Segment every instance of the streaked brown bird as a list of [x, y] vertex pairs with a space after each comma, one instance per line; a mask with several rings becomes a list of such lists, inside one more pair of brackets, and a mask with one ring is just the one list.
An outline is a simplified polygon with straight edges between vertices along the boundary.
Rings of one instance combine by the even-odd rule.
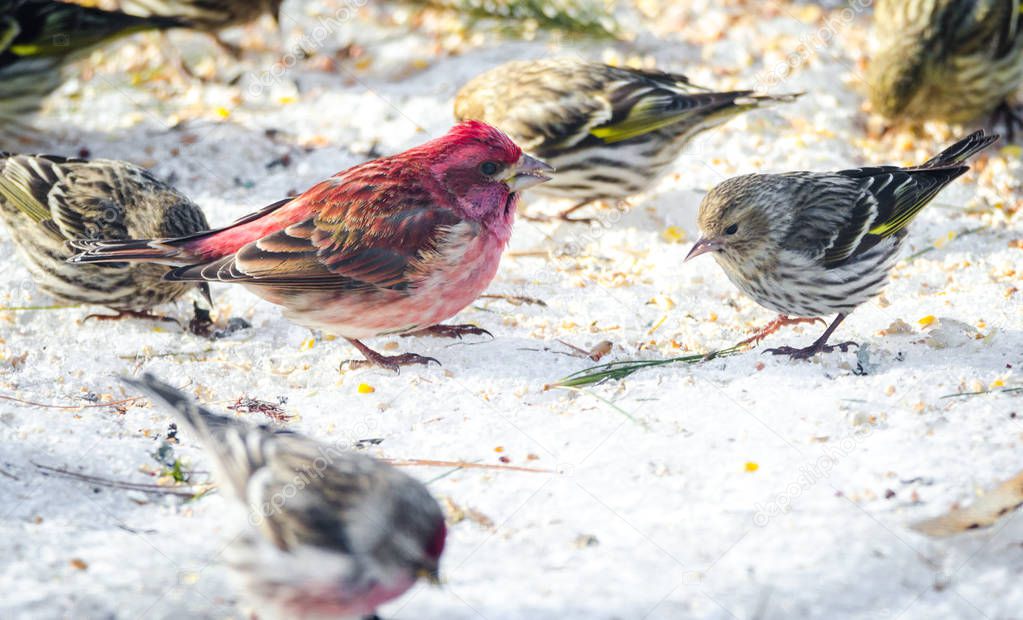
[[753, 174], [731, 178], [709, 191], [699, 209], [700, 238], [685, 260], [711, 252], [732, 283], [764, 307], [779, 312], [781, 316], [745, 343], [757, 342], [786, 324], [819, 320], [822, 315], [837, 315], [823, 335], [807, 348], [782, 347], [768, 351], [803, 359], [838, 348], [843, 351], [856, 343], [827, 344], [829, 338], [847, 315], [883, 290], [907, 235], [907, 227], [944, 187], [969, 170], [966, 160], [995, 142], [999, 137], [977, 132], [956, 143], [920, 166], [908, 168], [892, 166], [865, 167], [829, 173], [795, 172], [780, 174]]
[[299, 434], [257, 426], [211, 412], [180, 391], [148, 374], [123, 381], [145, 392], [154, 403], [170, 411], [188, 435], [203, 446], [211, 458], [215, 476], [224, 495], [249, 511], [249, 527], [233, 538], [223, 554], [252, 602], [259, 605], [260, 618], [299, 619], [352, 619], [373, 616], [377, 607], [403, 594], [422, 578], [438, 584], [440, 563], [448, 532], [440, 506], [422, 483], [386, 463], [338, 445], [319, 442]]
[[[154, 307], [177, 299], [197, 286], [193, 283], [171, 282], [162, 279], [169, 269], [164, 265], [116, 263], [79, 265], [66, 262], [74, 254], [67, 241], [78, 239], [122, 239], [187, 235], [209, 229], [208, 223], [201, 209], [185, 196], [140, 167], [123, 161], [74, 159], [48, 155], [19, 155], [0, 153], [0, 214], [34, 281], [41, 290], [61, 301], [104, 306], [119, 312], [113, 318], [128, 316], [159, 318], [148, 311]], [[197, 289], [209, 300], [209, 286], [202, 282]], [[91, 315], [103, 319], [109, 315]]]
[[121, 0], [120, 7], [126, 12], [134, 15], [171, 17], [186, 22], [191, 29], [207, 32], [223, 47], [236, 56], [240, 55], [240, 50], [235, 46], [222, 40], [219, 34], [220, 30], [254, 21], [265, 15], [270, 15], [278, 22], [284, 0]]
[[568, 215], [594, 201], [623, 199], [651, 188], [693, 137], [746, 111], [795, 99], [798, 95], [761, 96], [749, 91], [716, 92], [691, 84], [685, 75], [621, 68], [574, 58], [557, 58], [543, 60], [510, 62], [479, 75], [464, 86], [457, 95], [453, 106], [457, 120], [479, 119], [503, 130], [527, 152], [544, 160], [558, 170], [555, 179], [534, 190], [538, 194], [573, 200], [578, 204], [560, 214], [561, 219], [573, 221]]
[[891, 119], [912, 121], [939, 120], [955, 123], [965, 123], [995, 112], [1006, 121], [1010, 139], [1021, 118], [1013, 109], [1009, 100], [1023, 82], [1023, 27], [1020, 0], [877, 0], [875, 8], [873, 27], [877, 51], [871, 61], [867, 75], [870, 100], [875, 111]]

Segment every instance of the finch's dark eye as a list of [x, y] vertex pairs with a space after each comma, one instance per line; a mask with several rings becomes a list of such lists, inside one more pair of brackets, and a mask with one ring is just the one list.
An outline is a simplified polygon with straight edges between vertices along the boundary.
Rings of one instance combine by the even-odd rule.
[[488, 161], [481, 164], [479, 168], [480, 172], [485, 175], [491, 176], [497, 173], [500, 167], [496, 162]]
[[738, 229], [738, 224], [733, 224], [729, 226], [728, 226], [724, 231], [726, 235], [733, 235], [737, 233]]

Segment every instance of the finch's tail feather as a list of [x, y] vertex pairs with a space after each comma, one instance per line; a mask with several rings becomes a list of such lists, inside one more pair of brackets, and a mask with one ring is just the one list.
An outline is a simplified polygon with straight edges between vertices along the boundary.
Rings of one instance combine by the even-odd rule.
[[263, 464], [263, 439], [269, 434], [262, 427], [254, 426], [212, 412], [196, 403], [195, 399], [148, 373], [144, 373], [140, 378], [122, 377], [123, 382], [142, 391], [155, 404], [173, 412], [175, 419], [187, 429], [216, 459], [220, 482], [230, 483], [238, 496], [244, 498], [246, 485], [253, 471]]
[[192, 257], [180, 244], [178, 239], [144, 239], [142, 240], [108, 241], [100, 240], [73, 240], [68, 242], [72, 249], [80, 252], [67, 260], [71, 263], [93, 263], [130, 261], [159, 263], [175, 266], [190, 265]]
[[734, 100], [734, 104], [745, 109], [749, 109], [769, 106], [781, 103], [792, 103], [806, 93], [799, 92], [797, 93], [788, 93], [777, 95], [771, 95], [751, 93], [744, 96], [738, 97]]
[[144, 392], [154, 403], [172, 411], [179, 422], [186, 426], [189, 431], [205, 443], [219, 440], [223, 428], [236, 423], [228, 418], [214, 414], [196, 403], [195, 400], [180, 390], [158, 379], [150, 373], [144, 373], [140, 378], [122, 377], [123, 382]]
[[[94, 263], [131, 261], [157, 263], [178, 267], [193, 265], [216, 259], [237, 249], [229, 246], [226, 250], [215, 248], [211, 251], [202, 247], [204, 241], [221, 233], [254, 222], [291, 202], [292, 198], [286, 198], [271, 204], [224, 227], [175, 238], [160, 239], [108, 240], [79, 239], [68, 242], [72, 249], [80, 252], [67, 260], [71, 263]], [[245, 243], [249, 239], [242, 239], [241, 242], [235, 241], [236, 246]]]
[[923, 164], [917, 167], [919, 169], [952, 167], [960, 165], [977, 153], [999, 140], [1000, 136], [996, 134], [987, 135], [983, 130], [979, 130], [954, 144]]

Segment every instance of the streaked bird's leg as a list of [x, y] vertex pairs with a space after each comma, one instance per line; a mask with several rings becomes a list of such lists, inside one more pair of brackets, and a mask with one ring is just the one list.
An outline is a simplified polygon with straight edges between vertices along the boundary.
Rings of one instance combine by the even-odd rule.
[[376, 366], [389, 369], [397, 373], [402, 366], [413, 365], [426, 365], [432, 362], [440, 366], [440, 362], [434, 358], [409, 353], [392, 356], [387, 356], [374, 351], [357, 339], [345, 338], [364, 356], [366, 360], [349, 360], [348, 363], [351, 368], [358, 368], [368, 366]]
[[543, 222], [549, 222], [555, 219], [571, 223], [592, 223], [595, 218], [577, 218], [569, 217], [571, 214], [594, 202], [594, 200], [587, 199], [561, 212], [554, 216], [543, 214], [535, 215], [527, 214], [523, 214], [522, 218], [528, 221]]
[[991, 121], [992, 126], [995, 127], [1000, 123], [1004, 123], [1007, 142], [1013, 142], [1015, 138], [1017, 128], [1023, 128], [1023, 116], [1008, 99], [999, 105], [992, 114]]
[[493, 340], [493, 335], [488, 330], [469, 324], [444, 325], [439, 324], [402, 335], [402, 337], [415, 336], [431, 336], [462, 339], [463, 335], [483, 335], [490, 336]]
[[763, 339], [779, 330], [780, 328], [791, 325], [820, 323], [824, 325], [828, 324], [821, 317], [814, 317], [810, 318], [804, 317], [791, 318], [786, 315], [781, 314], [758, 331], [751, 337], [739, 343], [737, 346], [756, 345], [760, 343]]
[[116, 310], [116, 315], [90, 314], [83, 318], [82, 323], [93, 319], [98, 321], [121, 320], [128, 318], [157, 321], [162, 322], [171, 322], [180, 326], [180, 322], [176, 319], [171, 317], [155, 314], [148, 311], [124, 310]]
[[808, 359], [819, 353], [829, 353], [837, 349], [843, 352], [847, 352], [850, 346], [859, 346], [857, 342], [848, 341], [833, 345], [826, 344], [829, 338], [846, 316], [843, 314], [839, 314], [818, 340], [808, 347], [801, 349], [787, 346], [778, 348], [766, 349], [765, 353], [771, 353], [775, 355], [787, 355], [795, 359]]

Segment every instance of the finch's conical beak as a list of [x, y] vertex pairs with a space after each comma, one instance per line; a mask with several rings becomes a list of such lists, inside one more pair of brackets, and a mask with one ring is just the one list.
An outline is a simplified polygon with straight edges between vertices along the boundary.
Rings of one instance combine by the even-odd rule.
[[552, 179], [551, 174], [556, 170], [549, 165], [524, 153], [515, 164], [508, 169], [508, 175], [503, 179], [511, 192], [519, 192]]
[[723, 246], [720, 240], [713, 238], [709, 239], [701, 238], [694, 245], [684, 260], [684, 262], [706, 253], [719, 251]]

